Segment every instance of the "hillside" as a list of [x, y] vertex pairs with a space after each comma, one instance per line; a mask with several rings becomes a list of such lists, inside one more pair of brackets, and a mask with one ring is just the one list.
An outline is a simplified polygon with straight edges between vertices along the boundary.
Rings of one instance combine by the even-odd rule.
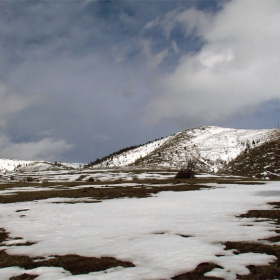
[[272, 179], [280, 177], [280, 138], [267, 142], [257, 147], [249, 149], [245, 152], [242, 153], [221, 170], [221, 173], [236, 175], [246, 176], [258, 178], [267, 178]]
[[14, 159], [0, 159], [0, 172], [4, 173], [9, 172], [22, 172], [29, 171], [34, 172], [38, 171], [57, 170], [73, 169], [75, 166], [76, 168], [75, 164], [67, 164], [53, 163], [45, 161], [30, 161]]
[[[171, 168], [179, 169], [191, 159], [195, 165], [196, 171], [201, 172], [252, 176], [261, 178], [278, 176], [279, 172], [279, 137], [280, 133], [278, 129], [258, 129], [256, 130], [224, 128], [212, 126], [206, 126], [197, 128], [189, 129], [170, 136], [152, 141], [142, 145], [125, 148], [94, 162], [85, 165], [83, 170], [89, 169], [118, 168], [125, 167], [154, 169], [162, 168], [166, 169]], [[45, 161], [30, 161], [6, 159], [0, 159], [0, 172], [4, 173], [9, 172], [22, 173], [46, 171], [64, 171], [76, 169], [77, 167], [81, 168], [82, 164], [71, 164], [53, 163]]]
[[190, 159], [196, 162], [196, 170], [204, 172], [217, 172], [246, 150], [260, 146], [267, 142], [277, 139], [278, 133], [278, 129], [259, 129], [255, 130], [223, 128], [212, 126], [207, 126], [186, 130], [159, 140], [158, 140], [128, 151], [107, 157], [94, 166], [96, 168], [129, 166], [146, 167], [153, 168], [151, 167], [179, 168], [183, 165]]

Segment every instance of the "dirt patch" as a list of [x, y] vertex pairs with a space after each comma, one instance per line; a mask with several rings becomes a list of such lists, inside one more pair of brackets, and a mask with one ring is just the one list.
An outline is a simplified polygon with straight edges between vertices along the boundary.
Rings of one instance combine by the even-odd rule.
[[[253, 266], [253, 265], [246, 267], [252, 272], [248, 275], [238, 275], [238, 279], [254, 280], [273, 279], [278, 279], [280, 274], [280, 245], [274, 244], [273, 243], [280, 241], [280, 236], [276, 236], [268, 239], [272, 244], [265, 244], [258, 242], [225, 242], [226, 249], [236, 249], [236, 254], [253, 252], [251, 253], [260, 253], [277, 256], [277, 260], [273, 263], [269, 265], [265, 266]], [[274, 209], [266, 210], [253, 210], [249, 211], [245, 214], [240, 215], [239, 217], [246, 218], [254, 218], [258, 219], [260, 218], [265, 219], [274, 223], [280, 226], [280, 217], [279, 202], [268, 203], [274, 207]], [[279, 231], [275, 232], [280, 233]]]
[[22, 237], [18, 237], [12, 238], [10, 237], [8, 232], [3, 228], [0, 228], [0, 247], [1, 245], [4, 246], [30, 246], [35, 244], [37, 243], [26, 241], [28, 242], [21, 243], [17, 243], [9, 245], [5, 244], [4, 243], [3, 245], [4, 241], [18, 240], [22, 240]]
[[208, 277], [204, 276], [204, 274], [214, 269], [215, 268], [221, 268], [221, 267], [213, 263], [200, 263], [196, 268], [196, 269], [190, 272], [187, 272], [183, 274], [170, 278], [173, 280], [208, 280], [210, 279], [221, 280], [219, 279], [223, 280], [223, 278], [213, 277]]
[[[82, 274], [87, 274], [91, 272], [105, 270], [110, 268], [119, 266], [126, 267], [134, 267], [133, 263], [116, 259], [112, 257], [99, 257], [101, 258], [82, 256], [74, 254], [64, 255], [55, 255], [50, 258], [37, 257], [33, 258], [23, 255], [10, 255], [4, 250], [0, 250], [0, 268], [16, 266], [26, 269], [31, 269], [44, 266], [51, 267], [62, 267], [66, 270], [70, 271], [73, 275]], [[4, 228], [0, 228], [0, 245], [3, 245], [3, 241], [12, 240], [14, 239], [9, 238], [9, 234]], [[35, 275], [24, 274], [12, 279], [34, 279], [36, 276], [32, 278]], [[28, 246], [36, 244], [28, 241], [24, 243], [14, 244], [10, 246]], [[22, 239], [18, 237], [14, 240]]]
[[263, 266], [255, 266], [251, 265], [247, 267], [250, 271], [250, 275], [238, 275], [238, 279], [249, 280], [255, 280], [274, 279], [278, 279], [280, 274], [280, 245], [270, 245], [254, 242], [227, 242], [223, 245], [225, 245], [227, 250], [234, 249], [236, 250], [235, 254], [248, 253], [250, 252], [255, 253], [273, 255], [277, 257], [277, 260], [269, 265]]
[[189, 235], [179, 234], [178, 235], [184, 238], [186, 238], [195, 237], [193, 235]]
[[273, 220], [279, 224], [280, 220], [280, 211], [275, 209], [270, 209], [272, 210], [251, 210], [246, 213], [239, 216], [237, 217], [245, 218], [243, 217], [250, 218], [260, 218], [268, 220]]
[[23, 274], [18, 276], [12, 277], [11, 276], [10, 280], [33, 280], [40, 275]]
[[101, 258], [81, 256], [75, 254], [65, 255], [56, 255], [49, 259], [43, 259], [40, 257], [30, 258], [32, 257], [21, 255], [11, 255], [7, 254], [3, 249], [0, 253], [0, 268], [16, 266], [26, 269], [32, 269], [45, 266], [46, 267], [62, 267], [66, 270], [70, 272], [74, 275], [81, 274], [87, 274], [91, 272], [100, 271], [119, 266], [126, 267], [134, 267], [134, 263], [118, 260], [111, 257], [101, 257]]
[[178, 184], [163, 186], [155, 186], [151, 185], [139, 186], [138, 188], [125, 186], [126, 187], [118, 186], [109, 186], [105, 188], [97, 188], [91, 187], [75, 189], [61, 189], [41, 191], [34, 191], [22, 192], [14, 193], [8, 196], [0, 196], [0, 203], [10, 203], [30, 201], [52, 198], [90, 198], [96, 200], [100, 200], [120, 198], [144, 198], [163, 191], [190, 191], [211, 188], [204, 185], [190, 184], [184, 184], [176, 185]]
[[[223, 244], [226, 246], [225, 250], [235, 249], [234, 254], [249, 253], [249, 252], [262, 254], [273, 255], [277, 257], [277, 260], [269, 265], [261, 266], [257, 266], [251, 265], [247, 267], [250, 271], [250, 275], [237, 275], [237, 279], [248, 280], [279, 279], [280, 271], [280, 245], [273, 244], [273, 242], [280, 242], [280, 231], [276, 231], [276, 233], [279, 233], [279, 236], [268, 238], [270, 239], [266, 240], [272, 242], [272, 244], [264, 244], [260, 242], [227, 242]], [[261, 218], [272, 222], [280, 226], [280, 202], [273, 203], [268, 203], [274, 207], [274, 209], [266, 210], [252, 210], [248, 212], [236, 217], [245, 218], [254, 218], [258, 219]], [[221, 279], [223, 278], [208, 277], [204, 276], [204, 274], [211, 271], [218, 266], [213, 263], [202, 263], [193, 271], [182, 274], [174, 277], [173, 280], [188, 280], [197, 279], [201, 280], [214, 279]]]
[[14, 211], [16, 212], [20, 212], [29, 211], [31, 209], [20, 209], [18, 210]]
[[9, 239], [9, 235], [8, 234], [4, 228], [0, 228], [0, 245], [5, 241]]

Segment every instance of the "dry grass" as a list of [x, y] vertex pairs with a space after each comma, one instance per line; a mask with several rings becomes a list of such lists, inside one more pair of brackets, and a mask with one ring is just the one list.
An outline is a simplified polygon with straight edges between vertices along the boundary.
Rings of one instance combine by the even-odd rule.
[[[272, 255], [276, 256], [277, 260], [269, 265], [261, 266], [254, 266], [252, 265], [247, 267], [250, 271], [250, 275], [236, 275], [239, 277], [236, 279], [249, 280], [258, 280], [279, 279], [280, 275], [280, 245], [273, 244], [264, 244], [260, 242], [229, 242], [224, 243], [226, 250], [235, 249], [236, 254], [249, 253], [249, 252], [256, 253]], [[275, 223], [280, 226], [280, 209], [279, 211], [280, 202], [270, 203], [276, 209], [266, 210], [253, 210], [249, 211], [245, 214], [240, 215], [239, 217], [245, 218], [261, 218], [266, 219]], [[205, 273], [210, 271], [214, 269], [217, 265], [213, 263], [202, 263], [193, 271], [182, 274], [171, 279], [176, 280], [195, 280], [220, 279], [222, 278], [208, 277], [204, 276]], [[268, 239], [268, 241], [273, 242], [280, 242], [280, 236], [276, 236]]]
[[194, 271], [189, 272], [173, 277], [172, 280], [208, 280], [213, 279], [217, 280], [222, 279], [224, 278], [212, 277], [208, 277], [204, 276], [204, 274], [214, 269], [214, 268], [218, 268], [220, 267], [213, 263], [202, 263], [198, 265]]
[[[202, 188], [210, 188], [204, 185], [208, 183], [227, 184], [262, 184], [262, 182], [250, 179], [216, 178], [197, 178], [193, 179], [145, 179], [141, 180], [137, 179], [123, 182], [122, 180], [97, 182], [56, 182], [30, 183], [20, 183], [0, 184], [0, 190], [6, 190], [15, 188], [28, 187], [53, 188], [53, 190], [37, 191], [21, 191], [13, 193], [9, 195], [0, 195], [0, 203], [9, 203], [29, 201], [60, 197], [69, 198], [92, 198], [96, 200], [100, 200], [126, 197], [130, 198], [134, 197], [143, 198], [162, 191], [180, 191], [199, 190]], [[121, 186], [125, 183], [131, 183], [140, 184], [136, 187]], [[103, 188], [94, 188], [95, 184], [99, 186], [103, 184]], [[72, 189], [78, 185], [79, 189]], [[88, 187], [81, 188], [84, 184]]]
[[[75, 254], [63, 255], [59, 255], [51, 256], [51, 258], [47, 259], [40, 257], [31, 258], [31, 257], [23, 255], [10, 255], [4, 250], [0, 250], [0, 268], [16, 266], [26, 269], [32, 269], [45, 266], [50, 267], [62, 267], [66, 270], [70, 271], [73, 275], [82, 274], [87, 274], [91, 272], [105, 270], [110, 268], [119, 266], [126, 267], [134, 267], [134, 263], [118, 260], [111, 257], [101, 257], [101, 258], [81, 256]], [[10, 240], [8, 232], [4, 231], [6, 230], [2, 228], [0, 230], [0, 246], [5, 240]], [[12, 279], [35, 279], [34, 275], [23, 274]], [[24, 246], [31, 245], [34, 243], [26, 242], [29, 244], [17, 244], [12, 246]]]
[[[137, 179], [125, 182], [142, 184], [137, 187], [122, 187], [122, 181], [109, 182], [102, 182], [103, 188], [93, 188], [96, 184], [100, 185], [100, 182], [94, 182], [90, 184], [93, 187], [88, 187], [76, 189], [71, 189], [71, 187], [85, 185], [90, 183], [86, 182], [38, 183], [23, 183], [0, 185], [0, 189], [29, 186], [40, 187], [49, 187], [53, 186], [55, 190], [37, 191], [19, 192], [12, 195], [4, 195], [0, 196], [0, 203], [9, 203], [38, 200], [42, 199], [59, 197], [70, 198], [92, 198], [100, 201], [106, 199], [131, 197], [144, 198], [163, 191], [188, 191], [199, 190], [203, 188], [209, 188], [203, 184], [209, 183], [232, 184], [252, 184], [252, 179], [246, 179], [218, 178], [198, 178], [187, 180], [168, 179], [158, 180], [139, 180]], [[27, 256], [9, 255], [3, 249], [0, 253], [0, 267], [18, 266], [26, 269], [30, 269], [42, 266], [57, 267], [62, 267], [74, 274], [85, 274], [95, 271], [99, 271], [118, 266], [129, 267], [135, 266], [129, 262], [125, 262], [109, 257], [98, 258], [75, 255], [53, 256], [53, 258], [47, 260], [39, 257], [33, 258]], [[279, 259], [274, 263], [268, 266], [252, 266], [248, 267], [251, 272], [251, 275], [238, 276], [238, 279], [277, 279], [280, 274], [280, 245], [265, 245], [258, 242], [226, 242], [226, 249], [235, 249], [240, 253], [254, 252], [257, 253], [264, 253], [276, 256]], [[193, 271], [175, 276], [172, 280], [219, 279], [221, 278], [207, 277], [203, 275], [219, 266], [213, 263], [202, 263]], [[239, 217], [260, 218], [271, 220], [280, 225], [280, 220], [279, 211], [280, 203], [273, 203], [274, 209], [268, 210], [253, 210]], [[36, 275], [23, 274], [19, 276], [10, 278], [16, 280], [25, 280], [34, 279]], [[9, 235], [5, 230], [0, 228], [0, 244], [9, 239]], [[279, 237], [273, 237], [268, 240], [274, 242], [279, 241]], [[28, 209], [21, 209], [17, 211], [20, 212], [28, 211]], [[18, 245], [24, 246], [33, 245], [28, 243]], [[255, 181], [254, 183], [258, 184], [261, 182]]]
[[118, 198], [130, 198], [134, 197], [141, 198], [148, 197], [154, 194], [158, 193], [162, 191], [188, 191], [199, 190], [203, 188], [208, 188], [207, 186], [194, 184], [189, 184], [181, 185], [177, 184], [166, 186], [155, 186], [155, 183], [147, 186], [132, 187], [112, 186], [101, 188], [88, 187], [76, 189], [67, 189], [67, 188], [42, 191], [33, 191], [13, 193], [12, 195], [4, 195], [0, 196], [0, 203], [10, 203], [30, 201], [45, 199], [50, 198], [91, 198], [97, 200], [111, 199]]
[[[248, 269], [252, 272], [248, 275], [238, 276], [238, 279], [254, 280], [273, 279], [278, 279], [280, 275], [280, 245], [273, 244], [271, 245], [267, 244], [263, 244], [259, 242], [226, 242], [226, 249], [236, 249], [240, 253], [246, 253], [250, 252], [257, 253], [263, 253], [276, 256], [277, 260], [273, 263], [267, 266], [249, 266]], [[252, 210], [247, 212], [246, 214], [240, 215], [240, 217], [253, 218], [262, 218], [272, 222], [280, 226], [280, 218], [279, 201], [274, 203], [268, 203], [274, 207], [274, 209], [268, 210]], [[276, 236], [268, 239], [268, 241], [272, 242], [278, 242], [280, 236]]]
[[238, 279], [247, 280], [256, 280], [273, 279], [277, 279], [280, 275], [280, 245], [270, 245], [254, 242], [225, 242], [226, 249], [233, 249], [237, 250], [237, 254], [252, 252], [253, 253], [258, 253], [272, 255], [277, 257], [277, 261], [269, 265], [263, 266], [254, 266], [252, 265], [247, 267], [250, 271], [250, 275], [238, 275]]
[[32, 258], [28, 256], [20, 255], [11, 255], [7, 254], [3, 249], [0, 253], [0, 268], [16, 266], [26, 269], [32, 269], [40, 267], [62, 267], [66, 270], [70, 272], [74, 275], [83, 274], [87, 274], [91, 272], [100, 271], [119, 266], [126, 267], [134, 267], [133, 263], [123, 261], [110, 257], [100, 257], [102, 258], [80, 256], [75, 254], [65, 255], [56, 255], [49, 259], [46, 259], [38, 257]]
[[40, 275], [34, 275], [28, 274], [24, 273], [26, 274], [22, 274], [18, 276], [12, 277], [11, 276], [10, 280], [33, 280]]
[[224, 173], [235, 175], [247, 176], [259, 178], [268, 177], [271, 179], [279, 179], [280, 169], [280, 135], [278, 135], [278, 139], [267, 142], [257, 147], [248, 150], [247, 153], [242, 153], [228, 164], [222, 171]]
[[0, 228], [0, 245], [5, 241], [9, 239], [9, 235], [8, 234], [5, 230], [4, 228]]

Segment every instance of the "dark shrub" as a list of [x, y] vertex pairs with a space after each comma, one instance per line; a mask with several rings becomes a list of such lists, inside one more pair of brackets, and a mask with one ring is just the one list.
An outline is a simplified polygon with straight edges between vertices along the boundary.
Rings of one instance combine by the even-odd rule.
[[27, 177], [26, 180], [26, 182], [33, 182], [34, 181], [32, 177]]
[[195, 178], [194, 165], [192, 161], [190, 160], [189, 160], [186, 166], [181, 167], [181, 168], [175, 176], [175, 179], [190, 179]]

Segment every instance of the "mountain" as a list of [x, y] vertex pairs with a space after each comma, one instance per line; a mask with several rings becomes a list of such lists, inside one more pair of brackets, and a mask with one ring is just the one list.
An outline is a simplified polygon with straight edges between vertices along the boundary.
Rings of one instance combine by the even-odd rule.
[[204, 172], [217, 172], [222, 169], [244, 152], [258, 147], [264, 144], [279, 138], [279, 129], [240, 129], [224, 128], [213, 126], [205, 126], [197, 128], [189, 129], [175, 134], [128, 150], [124, 149], [124, 152], [117, 152], [100, 160], [93, 165], [96, 168], [131, 166], [150, 168], [156, 167], [179, 168], [186, 164], [190, 159], [195, 162], [197, 171]]
[[[280, 177], [280, 130], [276, 129], [240, 129], [224, 128], [213, 126], [205, 126], [203, 127], [189, 129], [164, 138], [159, 139], [137, 146], [128, 147], [116, 152], [101, 159], [84, 166], [84, 168], [91, 169], [127, 167], [138, 168], [174, 168], [178, 169], [186, 165], [190, 159], [197, 172], [215, 173], [224, 174], [256, 177], [257, 178], [273, 178]], [[67, 172], [78, 168], [82, 170], [82, 164], [53, 163], [45, 161], [30, 161], [6, 159], [0, 159], [0, 172], [4, 174], [8, 172], [22, 174], [33, 173], [45, 171], [65, 171]]]

